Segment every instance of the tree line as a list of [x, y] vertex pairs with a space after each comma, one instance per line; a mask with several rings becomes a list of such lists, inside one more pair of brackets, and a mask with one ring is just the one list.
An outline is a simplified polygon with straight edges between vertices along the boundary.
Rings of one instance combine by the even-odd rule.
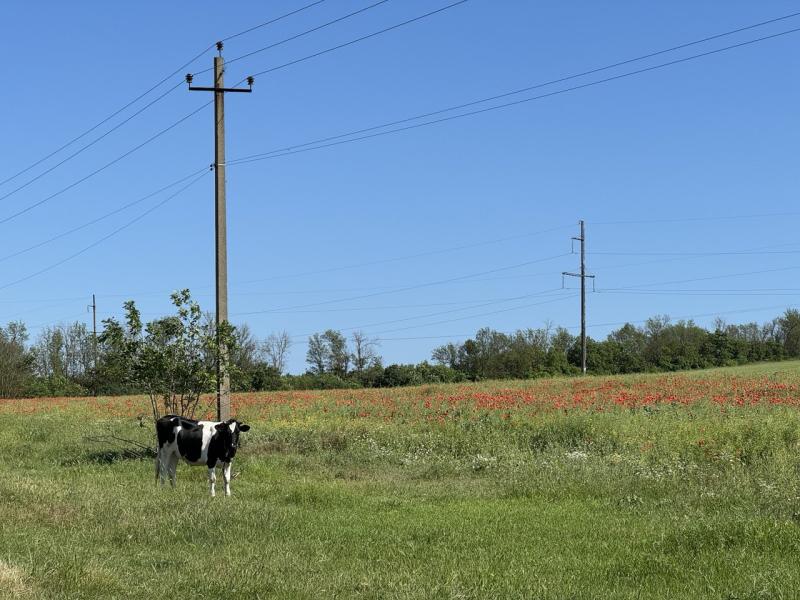
[[[32, 340], [23, 322], [12, 322], [0, 328], [0, 397], [107, 395], [149, 393], [154, 402], [154, 412], [173, 409], [190, 412], [202, 394], [213, 390], [221, 338], [229, 349], [228, 367], [233, 391], [382, 387], [511, 378], [518, 379], [580, 374], [581, 355], [580, 338], [563, 328], [550, 326], [507, 333], [485, 328], [463, 342], [445, 344], [434, 349], [428, 362], [384, 365], [378, 341], [357, 330], [348, 337], [333, 328], [308, 337], [306, 349], [306, 373], [287, 374], [287, 361], [293, 345], [288, 332], [278, 332], [258, 340], [246, 324], [220, 330], [184, 290], [172, 296], [176, 314], [143, 324], [133, 301], [125, 304], [125, 320], [107, 319], [96, 339], [82, 322], [46, 327]], [[710, 329], [685, 320], [673, 322], [666, 316], [655, 316], [641, 325], [625, 324], [601, 340], [587, 339], [589, 373], [603, 375], [684, 370], [800, 358], [800, 310], [790, 309], [766, 323], [729, 324], [718, 319]]]

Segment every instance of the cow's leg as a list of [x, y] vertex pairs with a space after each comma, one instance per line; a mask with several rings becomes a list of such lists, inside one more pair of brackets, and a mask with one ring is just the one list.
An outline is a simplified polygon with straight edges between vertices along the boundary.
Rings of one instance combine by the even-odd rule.
[[226, 497], [231, 495], [230, 489], [231, 473], [231, 464], [232, 463], [228, 462], [223, 464], [223, 476], [225, 493]]
[[163, 485], [163, 479], [161, 473], [161, 451], [159, 447], [156, 452], [155, 463], [155, 481], [158, 487], [160, 480]]
[[168, 461], [168, 467], [171, 486], [175, 489], [176, 483], [176, 476], [177, 466], [179, 459], [177, 454], [174, 453], [169, 456]]
[[210, 491], [210, 495], [215, 498], [215, 486], [216, 478], [215, 467], [208, 467], [208, 475]]

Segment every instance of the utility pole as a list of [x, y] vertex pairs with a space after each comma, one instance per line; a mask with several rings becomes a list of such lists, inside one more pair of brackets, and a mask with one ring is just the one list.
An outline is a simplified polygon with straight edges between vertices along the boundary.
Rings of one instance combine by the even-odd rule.
[[585, 227], [585, 222], [580, 219], [580, 237], [571, 237], [572, 240], [580, 241], [580, 252], [581, 260], [579, 273], [565, 272], [562, 273], [562, 287], [564, 276], [575, 277], [579, 277], [581, 281], [581, 336], [582, 358], [582, 374], [585, 375], [587, 371], [587, 354], [586, 331], [586, 278], [592, 278], [594, 287], [594, 281], [595, 275], [586, 275], [585, 258], [585, 248], [586, 244]]
[[88, 311], [89, 307], [92, 311], [93, 321], [93, 336], [92, 340], [93, 366], [95, 372], [93, 376], [93, 382], [94, 394], [97, 395], [96, 375], [97, 367], [97, 359], [98, 355], [97, 348], [97, 334], [96, 311], [97, 307], [95, 294], [92, 294], [92, 304], [86, 307]]
[[[187, 74], [186, 79], [190, 91], [206, 91], [214, 93], [215, 147], [215, 160], [213, 165], [215, 174], [216, 285], [216, 323], [218, 344], [220, 340], [220, 328], [228, 319], [227, 278], [227, 234], [226, 211], [225, 174], [224, 94], [230, 92], [252, 93], [253, 77], [247, 77], [248, 88], [224, 88], [224, 60], [222, 56], [223, 42], [217, 42], [216, 46], [219, 54], [213, 61], [214, 77], [214, 87], [195, 87], [191, 86], [193, 78], [192, 74]], [[231, 414], [230, 391], [230, 379], [227, 367], [223, 370], [222, 363], [227, 363], [229, 357], [228, 350], [224, 343], [219, 343], [220, 357], [217, 362], [217, 420], [228, 420]]]

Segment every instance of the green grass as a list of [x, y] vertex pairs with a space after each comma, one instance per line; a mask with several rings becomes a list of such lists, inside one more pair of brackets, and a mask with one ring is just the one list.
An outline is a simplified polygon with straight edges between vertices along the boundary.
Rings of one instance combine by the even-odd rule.
[[[249, 406], [252, 429], [234, 465], [233, 497], [209, 498], [204, 469], [179, 466], [177, 490], [155, 488], [152, 460], [131, 458], [119, 444], [86, 440], [110, 433], [147, 443], [152, 435], [132, 418], [113, 415], [92, 403], [80, 402], [47, 410], [46, 403], [28, 414], [17, 404], [0, 412], [0, 598], [72, 599], [95, 598], [321, 598], [420, 599], [523, 598], [560, 599], [617, 598], [695, 598], [748, 599], [800, 597], [800, 416], [794, 404], [761, 405], [723, 412], [711, 402], [603, 412], [557, 411], [501, 418], [489, 411], [472, 420], [462, 416], [441, 423], [361, 419], [351, 410], [277, 409], [267, 418]], [[795, 385], [800, 379], [798, 362], [680, 375], [676, 390], [696, 379], [769, 378]], [[574, 384], [566, 382], [479, 383], [480, 390]], [[398, 398], [466, 389], [455, 386], [379, 393]], [[625, 385], [661, 385], [663, 378], [643, 376], [623, 379]]]

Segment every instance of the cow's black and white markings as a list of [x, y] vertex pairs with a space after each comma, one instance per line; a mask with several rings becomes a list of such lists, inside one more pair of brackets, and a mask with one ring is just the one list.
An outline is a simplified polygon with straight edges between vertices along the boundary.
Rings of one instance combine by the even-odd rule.
[[189, 464], [195, 466], [205, 465], [208, 469], [209, 484], [211, 496], [215, 496], [216, 467], [221, 466], [223, 470], [224, 487], [226, 496], [230, 496], [231, 463], [239, 445], [239, 434], [249, 430], [250, 426], [233, 419], [221, 422], [199, 421], [175, 415], [166, 415], [155, 422], [158, 441], [158, 447], [155, 461], [156, 481], [163, 484], [168, 473], [173, 488], [175, 486], [177, 464], [181, 457]]

